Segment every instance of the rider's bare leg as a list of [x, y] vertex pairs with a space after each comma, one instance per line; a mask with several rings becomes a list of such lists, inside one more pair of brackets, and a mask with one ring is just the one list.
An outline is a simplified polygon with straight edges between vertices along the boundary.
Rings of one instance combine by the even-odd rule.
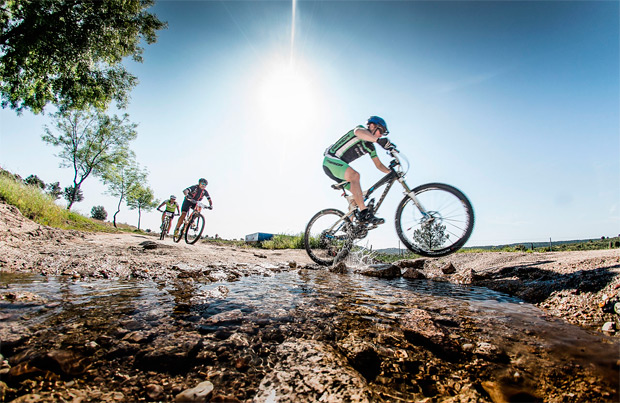
[[350, 182], [350, 190], [357, 205], [360, 211], [366, 210], [366, 208], [360, 182], [360, 174], [356, 171], [350, 167], [348, 167], [345, 172], [344, 179]]
[[185, 217], [187, 213], [188, 212], [184, 212], [186, 211], [182, 212], [177, 222], [177, 224], [175, 228], [175, 231], [178, 230]]

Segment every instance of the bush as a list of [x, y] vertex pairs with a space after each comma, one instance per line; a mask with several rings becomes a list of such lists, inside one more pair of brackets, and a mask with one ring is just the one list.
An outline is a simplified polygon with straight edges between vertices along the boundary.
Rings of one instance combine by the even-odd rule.
[[270, 240], [262, 241], [259, 246], [264, 249], [304, 249], [303, 234], [295, 235], [290, 235], [278, 234], [280, 235], [274, 235]]
[[34, 186], [39, 188], [42, 190], [46, 189], [46, 184], [36, 175], [29, 175], [24, 181], [25, 184], [30, 186]]
[[94, 206], [91, 210], [91, 218], [103, 221], [106, 219], [108, 214], [103, 206]]

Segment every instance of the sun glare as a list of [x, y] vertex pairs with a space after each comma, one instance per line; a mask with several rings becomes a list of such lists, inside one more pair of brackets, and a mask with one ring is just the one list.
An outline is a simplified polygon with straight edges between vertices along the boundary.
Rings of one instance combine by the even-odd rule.
[[302, 70], [290, 64], [286, 63], [271, 69], [263, 76], [258, 89], [258, 100], [260, 112], [265, 124], [272, 130], [291, 131], [295, 126], [308, 124], [316, 112], [316, 99], [310, 79]]

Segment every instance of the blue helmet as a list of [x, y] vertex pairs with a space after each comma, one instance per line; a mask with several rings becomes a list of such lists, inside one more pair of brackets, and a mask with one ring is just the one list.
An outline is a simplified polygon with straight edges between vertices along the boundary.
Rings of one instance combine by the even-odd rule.
[[374, 123], [374, 124], [382, 126], [385, 130], [385, 134], [388, 134], [389, 132], [387, 126], [387, 125], [384, 119], [378, 116], [372, 116], [368, 119], [367, 124]]

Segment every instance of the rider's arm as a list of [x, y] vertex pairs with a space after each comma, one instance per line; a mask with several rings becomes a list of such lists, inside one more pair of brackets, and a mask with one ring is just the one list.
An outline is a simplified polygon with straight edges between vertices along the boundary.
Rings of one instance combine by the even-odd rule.
[[158, 211], [161, 211], [159, 209], [163, 206], [165, 205], [165, 201], [161, 203], [157, 208]]
[[358, 127], [354, 129], [354, 132], [355, 136], [363, 140], [373, 142], [377, 142], [377, 137], [373, 136], [371, 132], [365, 128], [362, 127]]
[[373, 157], [372, 160], [375, 165], [381, 172], [386, 173], [390, 173], [390, 169], [383, 165], [379, 158], [377, 157]]

